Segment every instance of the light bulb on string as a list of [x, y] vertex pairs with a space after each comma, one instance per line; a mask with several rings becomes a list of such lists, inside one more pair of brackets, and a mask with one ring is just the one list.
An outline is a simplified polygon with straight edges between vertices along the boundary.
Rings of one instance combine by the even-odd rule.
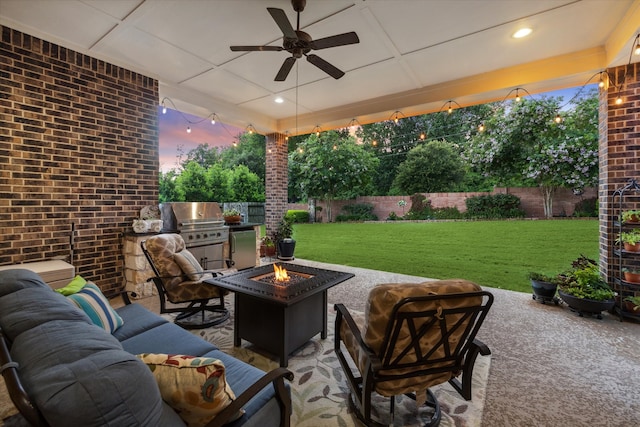
[[555, 118], [554, 121], [559, 124], [560, 123], [563, 121], [561, 115], [558, 113]]
[[423, 140], [427, 137], [426, 136], [424, 132], [423, 131], [420, 135], [420, 139]]
[[478, 127], [478, 131], [481, 132], [483, 132], [485, 129], [485, 127], [483, 123], [481, 123]]
[[188, 126], [186, 131], [188, 132], [186, 133], [191, 133], [191, 128], [192, 127]]
[[516, 89], [516, 95], [515, 100], [516, 102], [520, 102], [521, 98], [520, 98], [518, 89]]

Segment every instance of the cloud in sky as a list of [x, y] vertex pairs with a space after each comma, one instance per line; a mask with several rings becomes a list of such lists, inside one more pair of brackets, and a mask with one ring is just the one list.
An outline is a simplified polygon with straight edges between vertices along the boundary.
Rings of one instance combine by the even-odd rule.
[[[182, 147], [184, 155], [201, 144], [209, 144], [209, 146], [226, 147], [231, 146], [236, 139], [237, 135], [244, 131], [239, 128], [216, 121], [215, 125], [211, 124], [210, 119], [205, 119], [176, 111], [168, 108], [166, 114], [162, 114], [162, 106], [158, 108], [159, 119], [159, 158], [161, 170], [165, 172], [177, 166], [178, 147]], [[190, 134], [186, 130], [188, 125], [192, 130]]]

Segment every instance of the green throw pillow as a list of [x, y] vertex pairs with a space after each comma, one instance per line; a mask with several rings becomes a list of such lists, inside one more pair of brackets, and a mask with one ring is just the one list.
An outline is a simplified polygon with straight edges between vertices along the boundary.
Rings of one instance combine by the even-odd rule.
[[81, 309], [85, 312], [94, 324], [101, 327], [107, 331], [112, 333], [123, 325], [123, 320], [115, 311], [111, 306], [98, 287], [94, 284], [89, 282], [78, 292], [67, 297], [69, 299]]
[[56, 289], [54, 290], [59, 293], [65, 296], [68, 296], [76, 293], [82, 289], [86, 284], [86, 280], [79, 275], [76, 275], [75, 278], [64, 287]]

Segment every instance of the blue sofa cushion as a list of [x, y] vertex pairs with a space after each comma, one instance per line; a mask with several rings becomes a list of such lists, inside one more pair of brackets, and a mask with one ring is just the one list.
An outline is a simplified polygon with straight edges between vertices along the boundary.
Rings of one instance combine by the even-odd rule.
[[[101, 328], [92, 324], [87, 317], [70, 302], [46, 286], [36, 274], [26, 270], [12, 270], [8, 276], [3, 272], [0, 284], [0, 323], [4, 333], [11, 341], [11, 357], [19, 366], [19, 373], [23, 386], [50, 425], [55, 426], [90, 426], [163, 425], [162, 415], [166, 411], [153, 376], [145, 365], [131, 354], [123, 350], [119, 341]], [[11, 285], [6, 281], [7, 277], [11, 277]], [[8, 287], [14, 292], [5, 292]]]
[[148, 330], [169, 322], [168, 321], [144, 308], [142, 305], [133, 303], [117, 308], [116, 311], [124, 321], [123, 325], [114, 332], [112, 335], [120, 341], [122, 341], [135, 336]]
[[165, 323], [148, 330], [143, 333], [121, 341], [123, 348], [127, 351], [133, 354], [152, 353], [177, 354], [184, 354], [194, 356], [201, 356], [213, 350], [217, 349], [214, 345], [203, 340], [176, 325], [172, 323]]

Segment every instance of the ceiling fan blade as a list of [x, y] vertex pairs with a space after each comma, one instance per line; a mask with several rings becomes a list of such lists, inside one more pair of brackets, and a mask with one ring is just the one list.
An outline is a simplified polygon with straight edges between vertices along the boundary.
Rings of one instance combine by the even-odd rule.
[[294, 39], [298, 39], [297, 35], [285, 13], [282, 9], [274, 8], [266, 8], [286, 38]]
[[274, 80], [277, 81], [285, 81], [296, 60], [296, 58], [292, 56], [287, 58], [286, 58], [279, 71]]
[[307, 57], [307, 61], [311, 63], [325, 72], [334, 78], [337, 79], [341, 78], [345, 73], [339, 69], [318, 56], [314, 54], [308, 54]]
[[282, 51], [284, 47], [278, 46], [230, 46], [231, 51]]
[[322, 49], [333, 47], [346, 45], [359, 43], [359, 38], [355, 32], [350, 32], [314, 40], [310, 45], [315, 50]]

